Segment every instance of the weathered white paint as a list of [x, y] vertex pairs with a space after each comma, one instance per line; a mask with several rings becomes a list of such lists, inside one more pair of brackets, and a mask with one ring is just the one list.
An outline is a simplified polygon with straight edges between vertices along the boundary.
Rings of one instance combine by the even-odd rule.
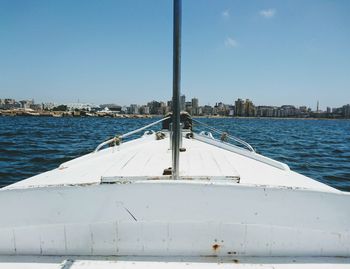
[[242, 185], [228, 181], [205, 182], [199, 181], [146, 180], [132, 182], [125, 184], [104, 184], [100, 185], [2, 190], [0, 197], [0, 211], [2, 215], [0, 222], [0, 253], [5, 254], [58, 255], [112, 255], [217, 256], [350, 256], [350, 210], [343, 205], [350, 204], [350, 195], [343, 193], [336, 193]]

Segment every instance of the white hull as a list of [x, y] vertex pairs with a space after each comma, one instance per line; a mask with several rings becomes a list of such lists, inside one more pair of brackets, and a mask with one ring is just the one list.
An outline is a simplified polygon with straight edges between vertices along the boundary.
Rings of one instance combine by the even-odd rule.
[[327, 192], [277, 187], [251, 186], [223, 181], [183, 180], [176, 181], [166, 180], [146, 180], [136, 182], [79, 186], [58, 186], [52, 187], [2, 190], [0, 197], [0, 254], [61, 255], [114, 255], [199, 256], [350, 256], [350, 208], [343, 205], [350, 205], [350, 195], [342, 192]]

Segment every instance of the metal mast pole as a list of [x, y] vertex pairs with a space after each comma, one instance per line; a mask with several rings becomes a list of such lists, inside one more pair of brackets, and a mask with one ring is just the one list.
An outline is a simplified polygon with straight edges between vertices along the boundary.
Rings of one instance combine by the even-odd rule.
[[172, 179], [178, 179], [179, 175], [179, 152], [181, 131], [180, 126], [180, 90], [181, 68], [181, 5], [181, 0], [174, 0], [173, 19], [173, 92], [172, 105], [173, 109], [172, 122]]

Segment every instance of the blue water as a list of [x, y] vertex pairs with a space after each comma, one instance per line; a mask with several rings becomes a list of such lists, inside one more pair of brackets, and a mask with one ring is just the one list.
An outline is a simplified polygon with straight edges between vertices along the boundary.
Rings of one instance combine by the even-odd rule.
[[[291, 169], [339, 189], [350, 191], [350, 120], [303, 120], [281, 119], [226, 119], [199, 119], [204, 122], [238, 137], [250, 143], [259, 153], [290, 165]], [[4, 186], [9, 184], [57, 167], [61, 163], [92, 151], [99, 143], [116, 134], [122, 134], [156, 120], [154, 119], [126, 119], [104, 118], [60, 118], [38, 117], [0, 117], [0, 186]]]

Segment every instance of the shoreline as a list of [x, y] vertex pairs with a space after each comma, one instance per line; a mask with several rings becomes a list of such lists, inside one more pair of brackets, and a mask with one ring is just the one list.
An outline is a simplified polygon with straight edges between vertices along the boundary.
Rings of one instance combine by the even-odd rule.
[[[160, 118], [164, 115], [155, 115], [133, 114], [116, 114], [101, 112], [93, 113], [89, 113], [77, 111], [68, 112], [66, 111], [36, 111], [14, 110], [0, 110], [0, 116], [9, 117], [58, 117], [73, 117], [88, 118], [92, 117], [101, 118], [116, 118], [135, 119], [156, 118]], [[264, 119], [273, 120], [350, 120], [350, 118], [338, 117], [326, 118], [328, 117], [258, 117], [256, 116], [252, 117], [230, 116], [224, 116], [210, 115], [208, 116], [191, 116], [194, 118], [226, 119], [259, 119], [266, 120]]]

